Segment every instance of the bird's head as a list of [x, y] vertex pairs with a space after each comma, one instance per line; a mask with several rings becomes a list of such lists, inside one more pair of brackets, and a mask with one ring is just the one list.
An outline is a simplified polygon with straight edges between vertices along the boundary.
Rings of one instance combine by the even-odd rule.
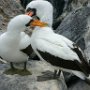
[[26, 14], [36, 19], [40, 19], [41, 21], [46, 23], [51, 26], [52, 26], [53, 16], [53, 7], [50, 2], [43, 0], [33, 0], [35, 1], [31, 1], [26, 7]]
[[21, 14], [23, 15], [19, 15], [10, 20], [10, 22], [9, 22], [7, 30], [10, 31], [14, 30], [12, 31], [16, 30], [20, 32], [25, 30], [25, 28], [29, 26], [31, 27], [40, 26], [38, 27], [43, 27], [47, 25], [47, 23], [41, 22], [42, 21], [35, 19], [31, 19], [33, 18], [27, 15]]
[[32, 17], [31, 17], [27, 15], [21, 14], [23, 15], [18, 15], [10, 20], [10, 22], [9, 22], [7, 30], [13, 30], [11, 29], [15, 30], [13, 29], [17, 30], [15, 29], [20, 30], [22, 31], [26, 29], [25, 28], [28, 26], [30, 26], [30, 24], [33, 20]]

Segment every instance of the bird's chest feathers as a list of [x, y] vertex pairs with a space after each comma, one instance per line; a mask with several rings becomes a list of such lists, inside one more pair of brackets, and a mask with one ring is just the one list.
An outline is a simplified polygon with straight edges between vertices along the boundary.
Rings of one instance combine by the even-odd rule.
[[48, 37], [49, 34], [51, 34], [49, 31], [45, 30], [45, 32], [42, 28], [42, 30], [38, 30], [34, 32], [33, 33], [31, 37], [31, 44], [34, 49], [40, 48], [44, 47], [41, 45], [45, 43], [42, 42], [48, 39], [45, 38]]
[[41, 28], [37, 28], [37, 29], [33, 31], [32, 38], [34, 39], [37, 38], [35, 39], [39, 38], [42, 38], [47, 37], [54, 32], [50, 29], [46, 28], [48, 27], [43, 28], [45, 27]]
[[3, 37], [0, 39], [0, 44], [3, 48], [7, 50], [8, 49], [14, 48], [13, 49], [15, 48], [16, 50], [16, 48], [19, 44], [20, 40], [20, 37], [13, 37], [15, 36], [11, 37], [13, 36], [7, 36], [7, 35]]

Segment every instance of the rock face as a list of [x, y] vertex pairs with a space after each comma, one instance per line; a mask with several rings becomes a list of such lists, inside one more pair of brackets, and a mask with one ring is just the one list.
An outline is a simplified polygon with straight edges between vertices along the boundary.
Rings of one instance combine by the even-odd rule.
[[72, 10], [74, 10], [83, 6], [87, 6], [87, 5], [89, 2], [89, 0], [72, 0], [71, 6]]
[[84, 50], [85, 49], [85, 45], [84, 36], [87, 31], [88, 31], [87, 26], [87, 21], [88, 17], [90, 14], [90, 7], [85, 7], [81, 8], [71, 12], [69, 15], [67, 15], [60, 25], [60, 27], [59, 25], [55, 32], [61, 34], [65, 36], [71, 40], [75, 42]]
[[78, 83], [77, 83], [68, 89], [69, 90], [90, 90], [90, 85], [89, 85], [84, 82], [80, 80], [79, 79]]
[[50, 70], [53, 71], [53, 69], [49, 66], [43, 62], [41, 61], [29, 61], [27, 66], [28, 68], [28, 70], [32, 71], [32, 75], [25, 76], [21, 76], [16, 74], [14, 75], [7, 75], [2, 73], [5, 71], [8, 67], [9, 69], [9, 65], [7, 64], [0, 64], [0, 90], [67, 90], [66, 84], [65, 84], [63, 76], [61, 74], [61, 78], [58, 80], [52, 80], [40, 82], [37, 81], [37, 76], [42, 74], [41, 73], [41, 72], [46, 70]]
[[90, 17], [89, 15], [87, 22], [88, 20], [87, 25], [88, 31], [85, 35], [85, 39], [86, 47], [85, 52], [88, 59], [89, 61], [90, 59]]
[[23, 10], [19, 3], [18, 3], [14, 0], [1, 0], [0, 3], [0, 29], [6, 28], [7, 23], [10, 19], [11, 18], [21, 13], [22, 13]]

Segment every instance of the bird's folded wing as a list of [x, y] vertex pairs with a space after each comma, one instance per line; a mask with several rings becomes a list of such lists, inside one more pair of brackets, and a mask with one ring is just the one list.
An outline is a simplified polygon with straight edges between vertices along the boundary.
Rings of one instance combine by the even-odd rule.
[[[36, 47], [37, 47], [37, 49], [41, 50], [41, 51], [50, 53], [51, 54], [61, 58], [66, 59], [66, 60], [74, 60], [75, 59], [78, 60], [78, 57], [77, 54], [74, 51], [71, 50], [70, 46], [73, 47], [71, 40], [70, 42], [68, 42], [69, 40], [67, 40], [67, 42], [65, 42], [66, 39], [64, 40], [62, 38], [60, 38], [60, 36], [57, 36], [57, 35], [50, 35], [45, 37], [38, 38], [36, 41], [35, 45], [37, 45]], [[67, 43], [68, 42], [68, 44]], [[69, 46], [68, 46], [69, 45]]]

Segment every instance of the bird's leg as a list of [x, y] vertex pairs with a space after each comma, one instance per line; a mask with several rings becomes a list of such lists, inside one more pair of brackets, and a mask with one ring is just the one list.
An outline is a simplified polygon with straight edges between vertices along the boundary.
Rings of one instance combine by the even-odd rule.
[[90, 85], [90, 79], [86, 78], [84, 81], [88, 84]]
[[20, 71], [22, 72], [18, 73], [23, 76], [27, 75], [31, 75], [31, 72], [27, 70], [27, 66], [26, 68], [27, 64], [27, 62], [24, 62], [24, 66], [23, 70]]
[[60, 68], [57, 75], [60, 77], [61, 72]]
[[26, 69], [26, 66], [27, 62], [24, 62], [24, 69], [23, 70], [19, 69], [17, 69], [14, 67], [12, 62], [10, 62], [10, 66], [12, 67], [4, 72], [6, 74], [15, 75], [13, 74], [18, 74], [23, 76], [27, 75], [31, 75], [31, 72]]
[[11, 68], [4, 71], [5, 74], [10, 74], [11, 75], [18, 74], [19, 70], [14, 67], [13, 62], [10, 62], [10, 64]]
[[27, 62], [24, 62], [24, 70], [27, 70], [27, 66], [26, 68], [27, 65]]
[[90, 61], [89, 59], [89, 63], [90, 65]]
[[61, 71], [62, 70], [56, 71], [58, 70], [54, 70], [54, 74], [53, 77], [54, 79], [58, 79], [60, 77]]
[[57, 72], [57, 70], [54, 70], [53, 78], [56, 78]]
[[59, 70], [60, 71], [54, 70], [54, 73], [50, 71], [42, 72], [44, 74], [42, 76], [38, 76], [37, 79], [37, 81], [44, 81], [49, 80], [58, 79], [60, 77], [61, 71]]
[[15, 70], [15, 68], [13, 64], [13, 62], [10, 62], [11, 69], [14, 70]]

